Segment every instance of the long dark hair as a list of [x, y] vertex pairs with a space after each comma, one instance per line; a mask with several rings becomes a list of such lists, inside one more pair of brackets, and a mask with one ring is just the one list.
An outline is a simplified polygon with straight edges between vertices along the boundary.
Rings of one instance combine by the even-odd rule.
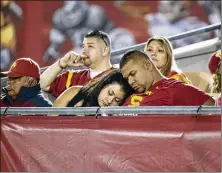
[[99, 78], [96, 79], [92, 81], [80, 89], [76, 96], [74, 96], [67, 106], [68, 107], [72, 107], [80, 101], [83, 100], [82, 108], [83, 107], [88, 107], [99, 106], [98, 101], [98, 97], [102, 89], [107, 85], [115, 83], [121, 85], [123, 91], [125, 92], [124, 97], [120, 105], [122, 105], [127, 97], [134, 93], [134, 89], [129, 85], [126, 79], [124, 79], [119, 69], [115, 69], [108, 72]]

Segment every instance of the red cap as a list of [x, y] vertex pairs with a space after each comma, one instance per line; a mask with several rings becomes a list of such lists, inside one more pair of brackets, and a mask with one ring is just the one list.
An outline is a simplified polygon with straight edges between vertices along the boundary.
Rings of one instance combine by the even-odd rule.
[[208, 64], [209, 70], [210, 70], [212, 74], [214, 74], [219, 66], [220, 66], [221, 62], [221, 50], [216, 51], [214, 54], [212, 54]]
[[9, 77], [19, 77], [26, 76], [40, 79], [40, 68], [38, 64], [36, 62], [29, 58], [19, 58], [14, 62], [9, 70], [10, 71], [4, 72], [0, 72], [3, 74]]

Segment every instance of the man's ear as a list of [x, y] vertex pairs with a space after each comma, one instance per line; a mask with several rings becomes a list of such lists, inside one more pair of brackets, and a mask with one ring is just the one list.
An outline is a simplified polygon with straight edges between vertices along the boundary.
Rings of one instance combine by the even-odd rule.
[[110, 48], [107, 46], [103, 48], [103, 56], [106, 56], [110, 54]]
[[149, 60], [144, 60], [143, 63], [143, 67], [149, 71], [152, 71], [152, 67], [153, 69], [152, 64]]

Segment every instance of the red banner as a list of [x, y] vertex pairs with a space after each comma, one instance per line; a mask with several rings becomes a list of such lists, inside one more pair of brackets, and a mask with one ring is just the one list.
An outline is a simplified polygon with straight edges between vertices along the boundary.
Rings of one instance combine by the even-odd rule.
[[60, 117], [18, 116], [4, 117], [1, 121], [1, 172], [11, 171], [28, 172], [28, 171], [41, 172], [72, 172], [77, 171], [81, 172], [86, 171], [109, 172], [113, 171], [120, 172], [132, 172], [136, 171], [153, 172], [173, 171], [180, 172], [201, 172], [205, 171], [212, 172], [221, 172], [221, 117], [216, 115], [208, 116], [202, 116], [197, 119], [190, 115], [164, 115], [154, 116], [148, 115], [137, 117], [101, 117], [97, 119], [94, 117]]

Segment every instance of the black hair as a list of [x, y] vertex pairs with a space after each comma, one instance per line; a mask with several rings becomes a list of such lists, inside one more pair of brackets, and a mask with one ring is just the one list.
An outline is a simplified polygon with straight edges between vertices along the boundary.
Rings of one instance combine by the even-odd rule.
[[126, 79], [124, 79], [122, 74], [119, 69], [115, 69], [108, 72], [104, 75], [99, 78], [98, 78], [86, 85], [82, 88], [80, 90], [77, 94], [69, 103], [67, 106], [68, 107], [72, 107], [80, 101], [83, 100], [82, 108], [83, 107], [88, 107], [99, 106], [98, 101], [98, 97], [102, 89], [107, 85], [111, 84], [116, 83], [121, 85], [124, 92], [125, 92], [124, 97], [121, 102], [120, 105], [122, 105], [127, 97], [134, 93], [134, 89], [129, 85]]
[[98, 38], [103, 40], [106, 45], [106, 46], [110, 47], [111, 43], [111, 41], [108, 34], [102, 31], [95, 30], [90, 32], [85, 36], [85, 38], [94, 37]]
[[122, 69], [124, 65], [128, 63], [130, 60], [134, 59], [138, 59], [138, 60], [142, 58], [144, 58], [148, 60], [150, 60], [150, 59], [144, 52], [137, 50], [130, 50], [126, 52], [123, 56], [120, 61], [120, 69]]

